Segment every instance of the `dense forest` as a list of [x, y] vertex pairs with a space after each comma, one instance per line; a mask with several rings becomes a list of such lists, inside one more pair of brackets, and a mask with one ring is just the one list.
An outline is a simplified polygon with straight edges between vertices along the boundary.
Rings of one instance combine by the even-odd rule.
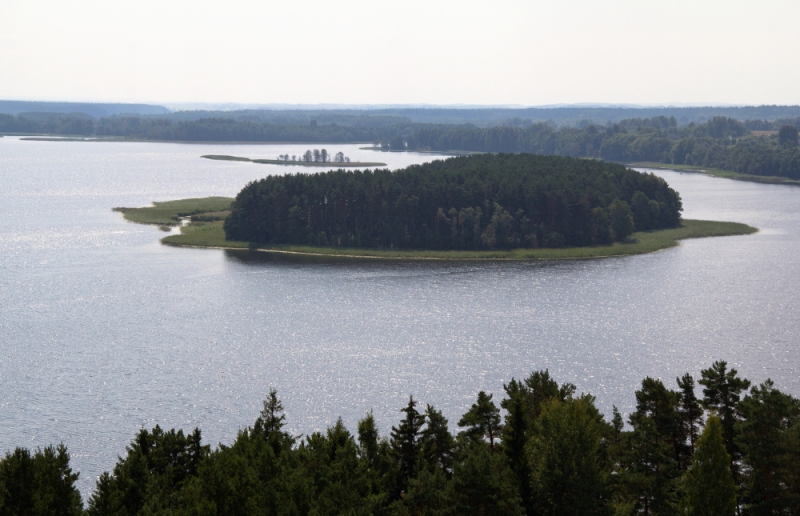
[[600, 161], [525, 154], [483, 154], [436, 161], [399, 170], [333, 171], [323, 173], [270, 176], [247, 185], [237, 196], [224, 226], [227, 239], [270, 244], [300, 244], [329, 246], [428, 249], [496, 249], [575, 246], [602, 244], [624, 240], [635, 230], [649, 230], [678, 226], [682, 207], [679, 195], [657, 176], [634, 171], [620, 165]]
[[380, 436], [374, 416], [369, 412], [352, 432], [339, 420], [325, 431], [298, 436], [286, 432], [283, 405], [274, 390], [269, 393], [254, 424], [240, 431], [232, 444], [213, 449], [203, 444], [199, 428], [186, 435], [182, 430], [141, 429], [113, 468], [100, 476], [85, 510], [75, 485], [78, 475], [69, 467], [69, 454], [63, 445], [30, 451], [19, 447], [0, 460], [0, 514], [17, 515], [337, 515], [540, 515], [657, 516], [686, 515], [751, 516], [800, 514], [800, 400], [778, 390], [770, 380], [755, 386], [721, 361], [702, 371], [697, 384], [689, 373], [677, 378], [673, 388], [656, 378], [645, 378], [635, 393], [636, 407], [626, 421], [615, 407], [609, 420], [600, 413], [591, 394], [577, 394], [574, 384], [558, 384], [547, 371], [535, 371], [529, 377], [504, 384], [504, 397], [497, 403], [491, 393], [479, 392], [475, 402], [456, 423], [456, 434], [442, 412], [411, 397], [388, 436]]
[[[756, 121], [744, 124], [733, 119], [717, 117], [705, 123], [679, 127], [675, 118], [660, 117], [648, 119], [629, 119], [610, 126], [599, 126], [588, 122], [581, 127], [559, 129], [547, 124], [520, 126], [509, 125], [485, 128], [468, 125], [429, 126], [418, 129], [407, 138], [407, 147], [412, 150], [459, 150], [485, 152], [527, 152], [550, 155], [599, 158], [619, 162], [638, 162], [644, 161], [718, 168], [752, 175], [771, 175], [800, 179], [800, 150], [797, 139], [797, 129], [800, 125], [800, 118], [770, 122]], [[750, 127], [754, 131], [772, 131], [780, 134], [768, 135], [752, 134]]]
[[[800, 149], [795, 131], [800, 127], [800, 117], [737, 120], [718, 115], [701, 123], [683, 123], [674, 116], [635, 117], [602, 125], [590, 119], [581, 119], [570, 125], [559, 126], [551, 120], [534, 122], [529, 118], [516, 117], [492, 121], [492, 125], [424, 123], [414, 119], [427, 120], [414, 110], [408, 110], [408, 117], [398, 116], [404, 110], [359, 111], [272, 111], [244, 110], [234, 112], [192, 111], [146, 116], [109, 116], [97, 119], [83, 113], [22, 113], [15, 115], [0, 114], [0, 132], [23, 134], [49, 134], [173, 141], [215, 141], [340, 143], [355, 142], [374, 142], [385, 150], [503, 152], [597, 158], [618, 162], [648, 162], [718, 168], [746, 174], [800, 179]], [[798, 110], [763, 107], [742, 111], [738, 114], [794, 114]], [[509, 110], [522, 116], [530, 110]]]

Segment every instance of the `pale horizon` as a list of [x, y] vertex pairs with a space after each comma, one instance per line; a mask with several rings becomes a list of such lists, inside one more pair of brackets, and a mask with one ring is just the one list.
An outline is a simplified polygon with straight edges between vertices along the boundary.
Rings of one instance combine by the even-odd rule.
[[800, 49], [795, 36], [800, 4], [786, 0], [689, 2], [675, 0], [653, 4], [621, 0], [602, 3], [576, 0], [556, 4], [502, 0], [493, 3], [459, 2], [384, 4], [356, 1], [339, 4], [318, 1], [257, 3], [247, 1], [216, 3], [142, 1], [131, 5], [87, 0], [65, 3], [50, 0], [6, 1], [0, 29], [0, 98], [10, 100], [176, 104], [388, 104], [549, 106], [554, 104], [717, 105], [795, 105], [800, 103]]

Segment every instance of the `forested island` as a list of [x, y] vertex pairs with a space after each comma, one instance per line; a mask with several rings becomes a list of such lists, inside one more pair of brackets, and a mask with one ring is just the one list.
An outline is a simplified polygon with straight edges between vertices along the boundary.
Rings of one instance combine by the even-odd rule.
[[752, 516], [800, 513], [800, 400], [777, 389], [771, 380], [754, 385], [722, 360], [701, 371], [697, 381], [689, 372], [675, 379], [675, 385], [647, 376], [635, 392], [636, 409], [625, 417], [614, 407], [608, 419], [598, 410], [595, 397], [568, 383], [559, 384], [546, 369], [505, 383], [502, 400], [483, 390], [454, 426], [437, 408], [410, 397], [389, 434], [382, 436], [371, 411], [350, 431], [340, 419], [323, 431], [298, 436], [287, 432], [283, 405], [275, 390], [270, 391], [254, 424], [239, 431], [233, 443], [213, 449], [202, 441], [201, 431], [164, 430], [159, 427], [139, 431], [111, 471], [102, 474], [84, 509], [65, 445], [9, 451], [0, 462], [0, 514], [19, 515], [299, 515], [344, 514], [369, 515], [529, 515], [668, 516], [689, 515]]
[[328, 257], [402, 259], [465, 260], [499, 260], [576, 259], [643, 254], [676, 246], [681, 239], [750, 234], [758, 229], [741, 223], [680, 219], [681, 197], [660, 178], [601, 161], [516, 154], [502, 155], [489, 154], [438, 161], [393, 172], [385, 170], [332, 171], [323, 173], [271, 176], [246, 186], [236, 199], [217, 197], [158, 202], [149, 207], [114, 207], [130, 222], [157, 225], [166, 230], [181, 224], [179, 233], [164, 237], [162, 243], [173, 246], [249, 250]]
[[526, 154], [484, 154], [436, 161], [399, 170], [332, 171], [323, 173], [270, 176], [248, 185], [238, 194], [224, 225], [226, 239], [270, 244], [298, 244], [315, 246], [434, 250], [479, 250], [600, 245], [625, 240], [636, 230], [643, 231], [677, 227], [680, 221], [681, 203], [679, 195], [657, 176], [634, 171], [623, 166], [599, 161]]

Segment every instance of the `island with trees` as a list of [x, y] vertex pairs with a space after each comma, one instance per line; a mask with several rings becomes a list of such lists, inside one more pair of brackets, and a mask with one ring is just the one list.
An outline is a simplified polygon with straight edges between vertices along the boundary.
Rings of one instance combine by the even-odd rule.
[[278, 159], [254, 159], [243, 157], [224, 155], [203, 155], [202, 158], [216, 160], [249, 162], [261, 164], [288, 165], [318, 167], [330, 167], [330, 163], [335, 163], [339, 167], [377, 167], [386, 166], [386, 163], [378, 162], [353, 162], [340, 151], [333, 155], [324, 149], [309, 149], [304, 154], [296, 155], [283, 154], [278, 156]]
[[334, 256], [427, 259], [546, 259], [603, 257], [651, 252], [676, 245], [679, 239], [753, 233], [756, 229], [741, 223], [681, 220], [681, 198], [662, 178], [603, 161], [523, 154], [483, 154], [440, 160], [399, 170], [337, 170], [319, 173], [272, 176], [248, 184], [235, 199], [176, 201], [143, 208], [117, 208], [130, 221], [163, 225], [177, 225], [182, 218], [192, 222], [161, 241], [168, 245], [256, 250]]
[[141, 429], [111, 470], [101, 474], [84, 508], [65, 444], [32, 450], [20, 446], [0, 459], [0, 514], [63, 515], [302, 515], [343, 514], [400, 516], [469, 514], [505, 516], [546, 515], [760, 516], [800, 514], [800, 399], [779, 390], [771, 380], [754, 385], [723, 361], [716, 361], [696, 378], [688, 372], [673, 382], [647, 376], [633, 394], [636, 408], [624, 417], [614, 406], [609, 417], [602, 414], [592, 394], [580, 393], [572, 383], [559, 383], [544, 369], [504, 384], [501, 400], [481, 390], [473, 403], [453, 425], [440, 410], [411, 396], [388, 435], [382, 435], [371, 411], [351, 431], [339, 419], [325, 430], [297, 436], [287, 431], [283, 405], [274, 388], [266, 395], [255, 423], [240, 430], [231, 444], [212, 448], [203, 442], [200, 429]]

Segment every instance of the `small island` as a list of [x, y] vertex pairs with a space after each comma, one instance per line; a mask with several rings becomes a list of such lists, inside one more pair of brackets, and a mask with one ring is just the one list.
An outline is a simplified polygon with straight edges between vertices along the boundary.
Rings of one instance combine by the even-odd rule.
[[287, 154], [279, 156], [279, 159], [252, 159], [244, 157], [225, 155], [203, 155], [202, 158], [214, 160], [233, 161], [249, 162], [261, 164], [284, 165], [288, 165], [312, 167], [326, 167], [330, 168], [331, 166], [352, 168], [355, 167], [384, 167], [387, 163], [377, 162], [355, 162], [344, 156], [343, 152], [339, 152], [332, 157], [327, 153], [326, 149], [309, 150], [299, 156], [295, 155], [291, 156]]
[[680, 219], [680, 196], [658, 176], [632, 171], [624, 166], [596, 161], [518, 154], [460, 157], [411, 167], [398, 171], [334, 171], [305, 175], [272, 176], [248, 185], [235, 199], [221, 197], [163, 202], [144, 208], [116, 208], [130, 221], [165, 226], [182, 225], [180, 232], [161, 239], [164, 244], [177, 246], [251, 250], [336, 257], [456, 260], [517, 260], [594, 258], [649, 253], [677, 245], [681, 239], [754, 233], [758, 230], [744, 224]]

